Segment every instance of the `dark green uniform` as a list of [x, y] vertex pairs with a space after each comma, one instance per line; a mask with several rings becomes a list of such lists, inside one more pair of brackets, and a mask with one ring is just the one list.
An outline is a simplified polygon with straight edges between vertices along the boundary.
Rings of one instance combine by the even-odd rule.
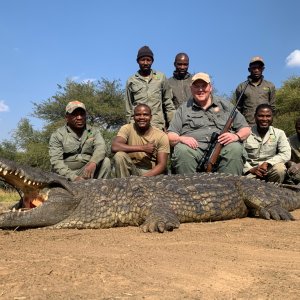
[[152, 70], [149, 77], [145, 77], [141, 76], [138, 72], [127, 80], [126, 87], [125, 101], [126, 107], [126, 116], [128, 122], [133, 122], [133, 112], [136, 105], [140, 103], [146, 104], [150, 107], [152, 112], [152, 116], [151, 125], [156, 127], [160, 129], [164, 129], [167, 123], [171, 121], [175, 112], [175, 108], [172, 99], [172, 91], [167, 81], [166, 77], [163, 73]]
[[52, 170], [62, 176], [63, 176], [72, 181], [77, 177], [82, 175], [83, 169], [88, 162], [95, 162], [97, 166], [95, 178], [107, 178], [110, 174], [110, 160], [106, 156], [106, 147], [105, 142], [98, 128], [87, 125], [85, 130], [80, 138], [73, 132], [69, 126], [65, 125], [65, 126], [58, 128], [51, 136], [49, 143], [49, 149], [50, 161], [52, 166]]
[[188, 100], [188, 99], [192, 97], [191, 90], [191, 81], [192, 77], [190, 73], [187, 73], [185, 77], [183, 78], [178, 77], [176, 72], [174, 72], [172, 77], [168, 79], [169, 85], [171, 86], [173, 94], [173, 102], [176, 109], [184, 102]]
[[[182, 143], [175, 144], [174, 151], [172, 158], [172, 162], [176, 172], [180, 174], [188, 174], [195, 173], [198, 162], [202, 158], [204, 151], [208, 146], [213, 132], [220, 133], [224, 127], [228, 118], [234, 107], [230, 102], [218, 99], [214, 99], [210, 107], [206, 110], [204, 110], [194, 102], [192, 97], [178, 108], [167, 132], [174, 132], [181, 136], [186, 136], [195, 138], [198, 142], [199, 147], [195, 150]], [[223, 147], [220, 156], [220, 163], [217, 171], [225, 173], [240, 175], [242, 174], [244, 161], [242, 142], [233, 142]], [[239, 112], [238, 111], [233, 123], [232, 131], [235, 132], [248, 125], [244, 117]]]
[[[249, 83], [238, 105], [238, 109], [244, 116], [249, 125], [251, 126], [255, 125], [255, 120], [254, 116], [256, 108], [259, 104], [263, 104], [265, 103], [271, 105], [273, 111], [275, 112], [275, 87], [273, 83], [263, 79], [265, 78], [262, 75], [262, 79], [258, 85], [253, 84], [249, 75]], [[236, 100], [239, 98], [247, 82], [242, 82], [244, 83], [239, 84], [235, 92]]]

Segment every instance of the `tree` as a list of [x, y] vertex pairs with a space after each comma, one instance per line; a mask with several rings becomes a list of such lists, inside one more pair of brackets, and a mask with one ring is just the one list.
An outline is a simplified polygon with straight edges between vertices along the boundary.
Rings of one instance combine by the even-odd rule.
[[124, 92], [120, 87], [120, 82], [115, 80], [111, 82], [105, 79], [100, 80], [95, 83], [91, 82], [83, 83], [78, 83], [68, 80], [65, 87], [58, 85], [59, 90], [55, 95], [39, 104], [34, 102], [34, 111], [33, 115], [38, 118], [45, 120], [48, 126], [60, 127], [65, 114], [65, 107], [69, 101], [77, 100], [85, 103], [87, 110], [87, 121], [91, 124], [99, 125], [103, 129], [113, 129], [125, 123], [126, 121], [125, 115]]
[[295, 121], [300, 115], [300, 77], [291, 77], [283, 83], [283, 86], [277, 90], [276, 97], [276, 114], [274, 120], [274, 126], [280, 128], [285, 131], [288, 137], [289, 136], [294, 133], [295, 129]]
[[27, 118], [22, 118], [19, 122], [17, 126], [17, 130], [16, 128], [13, 133], [13, 137], [16, 147], [20, 150], [26, 150], [27, 145], [31, 142], [33, 142], [39, 140], [40, 136], [40, 135], [39, 131], [34, 130], [30, 122]]
[[4, 140], [0, 145], [0, 157], [2, 157], [11, 160], [15, 160], [16, 158], [17, 149], [16, 145], [12, 141], [6, 140]]
[[30, 165], [34, 167], [39, 167], [46, 170], [50, 170], [50, 165], [48, 151], [48, 138], [44, 131], [34, 130], [30, 122], [27, 118], [24, 118], [19, 121], [17, 128], [14, 131], [13, 135], [14, 141], [14, 147], [17, 152], [15, 152], [14, 160], [20, 163]]

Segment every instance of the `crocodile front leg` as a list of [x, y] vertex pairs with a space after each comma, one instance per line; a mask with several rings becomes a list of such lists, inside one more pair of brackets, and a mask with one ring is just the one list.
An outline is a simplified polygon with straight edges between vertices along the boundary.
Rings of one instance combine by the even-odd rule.
[[171, 208], [163, 203], [159, 202], [159, 203], [150, 207], [147, 215], [144, 222], [140, 227], [141, 228], [143, 232], [158, 232], [162, 233], [165, 231], [171, 231], [175, 229], [179, 228], [180, 224], [179, 219]]

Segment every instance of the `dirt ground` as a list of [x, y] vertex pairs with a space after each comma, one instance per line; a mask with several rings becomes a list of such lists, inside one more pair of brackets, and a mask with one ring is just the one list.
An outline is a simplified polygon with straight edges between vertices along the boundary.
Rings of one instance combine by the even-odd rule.
[[39, 229], [16, 232], [0, 230], [0, 299], [12, 299], [16, 300], [31, 299], [300, 299], [300, 209], [293, 213], [297, 220], [293, 222], [280, 222], [249, 218], [211, 223], [200, 223], [182, 224], [178, 230], [162, 234], [144, 234], [137, 227], [117, 228], [102, 230], [51, 230]]

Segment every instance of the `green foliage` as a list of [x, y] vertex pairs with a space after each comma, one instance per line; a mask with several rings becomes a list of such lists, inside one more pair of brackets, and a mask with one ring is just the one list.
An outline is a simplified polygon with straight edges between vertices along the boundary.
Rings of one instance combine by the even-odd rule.
[[273, 126], [281, 129], [285, 131], [285, 132], [288, 137], [294, 134], [295, 132], [295, 122], [298, 117], [299, 117], [299, 113], [297, 112], [289, 112], [291, 113], [287, 113], [280, 115], [278, 112], [274, 118], [273, 125]]
[[104, 130], [101, 132], [103, 137], [104, 138], [107, 149], [107, 153], [110, 158], [112, 158], [113, 154], [111, 152], [111, 147], [112, 139], [117, 135], [117, 131], [105, 130]]
[[16, 147], [19, 149], [25, 150], [27, 146], [30, 142], [38, 141], [40, 137], [40, 135], [39, 131], [35, 131], [27, 118], [22, 118], [19, 122], [16, 130], [14, 130], [13, 136]]
[[[0, 156], [6, 158], [11, 159], [23, 164], [27, 164], [33, 166], [37, 166], [48, 171], [50, 166], [48, 152], [48, 140], [49, 140], [44, 131], [34, 130], [28, 119], [24, 118], [19, 121], [19, 122], [13, 134], [14, 142], [7, 141], [5, 145], [2, 143], [0, 148]], [[1, 148], [5, 148], [6, 150], [2, 155]]]
[[292, 135], [295, 131], [295, 120], [300, 117], [300, 77], [291, 77], [283, 83], [283, 86], [279, 89], [276, 94], [276, 114], [274, 120], [274, 126], [280, 128], [286, 132], [287, 136]]
[[59, 91], [52, 97], [41, 103], [34, 103], [34, 111], [33, 115], [38, 118], [45, 120], [47, 124], [53, 128], [61, 126], [63, 120], [65, 115], [65, 107], [68, 102], [76, 100], [83, 102], [87, 109], [87, 120], [91, 125], [95, 124], [104, 129], [110, 129], [121, 125], [125, 123], [125, 107], [123, 99], [124, 97], [124, 92], [120, 87], [120, 82], [115, 80], [111, 82], [103, 78], [101, 81], [84, 83], [79, 83], [68, 80], [65, 87], [58, 85]]
[[15, 143], [11, 141], [5, 140], [0, 144], [0, 157], [2, 157], [11, 160], [15, 160], [16, 158], [16, 156], [17, 148]]
[[293, 112], [298, 112], [299, 115], [300, 113], [300, 77], [291, 77], [283, 83], [283, 86], [277, 91], [276, 96], [277, 101], [276, 103], [277, 107], [277, 111], [281, 114]]
[[26, 145], [26, 151], [22, 152], [19, 152], [16, 158], [17, 161], [23, 164], [30, 165], [33, 167], [38, 167], [44, 170], [50, 171], [50, 160], [48, 152], [48, 143], [40, 142], [31, 142]]
[[21, 198], [20, 197], [19, 193], [15, 191], [16, 190], [9, 186], [6, 186], [2, 187], [0, 181], [0, 203], [12, 203], [17, 201]]

